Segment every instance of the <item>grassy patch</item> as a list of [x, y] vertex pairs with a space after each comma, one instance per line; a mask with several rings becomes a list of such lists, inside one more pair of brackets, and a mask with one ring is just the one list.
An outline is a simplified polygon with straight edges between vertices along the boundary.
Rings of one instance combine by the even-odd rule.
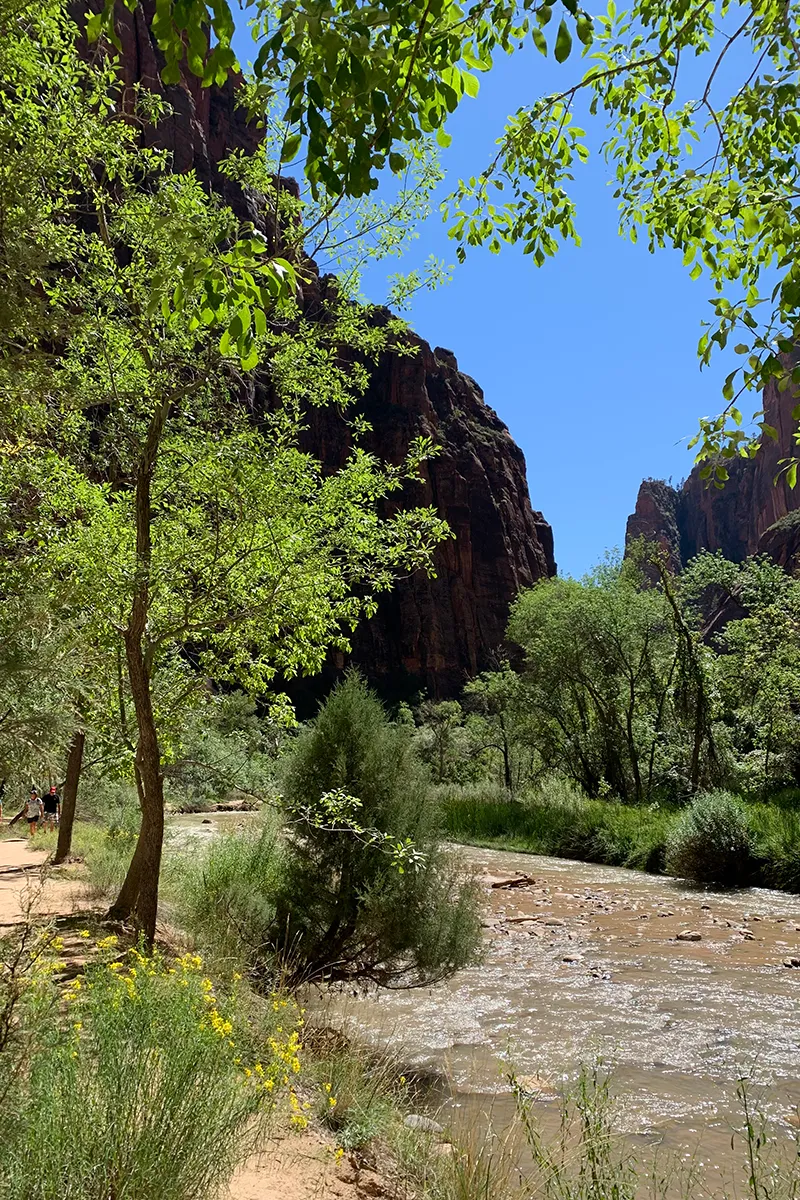
[[456, 842], [633, 868], [659, 874], [666, 872], [668, 845], [674, 872], [697, 882], [763, 886], [800, 893], [800, 811], [793, 795], [770, 802], [747, 803], [731, 798], [741, 819], [736, 823], [739, 850], [732, 853], [730, 820], [704, 821], [700, 833], [688, 806], [669, 805], [647, 806], [625, 805], [609, 800], [554, 802], [542, 791], [521, 802], [503, 802], [482, 798], [479, 789], [440, 788], [436, 797], [445, 834]]

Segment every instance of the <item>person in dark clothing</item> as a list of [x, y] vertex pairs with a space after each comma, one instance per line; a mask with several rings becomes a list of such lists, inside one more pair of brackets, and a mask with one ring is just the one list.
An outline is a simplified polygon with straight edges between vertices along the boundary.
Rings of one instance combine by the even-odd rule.
[[51, 785], [49, 792], [44, 795], [43, 802], [43, 823], [44, 829], [54, 830], [60, 820], [61, 802], [60, 796], [55, 785]]

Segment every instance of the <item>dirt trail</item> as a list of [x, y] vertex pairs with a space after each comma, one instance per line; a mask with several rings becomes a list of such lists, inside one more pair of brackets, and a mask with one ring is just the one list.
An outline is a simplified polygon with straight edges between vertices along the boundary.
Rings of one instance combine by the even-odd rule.
[[[337, 1162], [333, 1145], [314, 1132], [309, 1131], [276, 1140], [238, 1172], [220, 1200], [362, 1200], [384, 1194], [377, 1176], [366, 1170], [360, 1170], [346, 1157]], [[48, 858], [47, 851], [32, 848], [25, 836], [0, 838], [0, 936], [22, 922], [30, 904], [41, 921], [77, 915], [94, 907], [79, 879], [42, 873]], [[64, 955], [68, 960], [83, 961], [84, 944], [64, 929]]]
[[0, 838], [0, 928], [12, 926], [21, 922], [26, 904], [36, 896], [36, 912], [43, 919], [70, 914], [86, 907], [88, 901], [82, 896], [79, 883], [62, 877], [42, 879], [42, 868], [48, 858], [47, 851], [29, 848], [28, 839], [23, 836], [17, 837]]

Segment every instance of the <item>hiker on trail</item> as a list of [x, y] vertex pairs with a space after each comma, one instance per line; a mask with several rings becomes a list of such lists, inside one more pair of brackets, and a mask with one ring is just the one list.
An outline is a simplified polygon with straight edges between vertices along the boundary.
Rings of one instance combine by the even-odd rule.
[[34, 837], [38, 827], [38, 823], [43, 814], [43, 808], [41, 798], [37, 789], [32, 786], [30, 795], [24, 806], [24, 812], [29, 828], [30, 836]]
[[54, 831], [60, 819], [61, 805], [61, 799], [58, 793], [55, 785], [51, 785], [48, 793], [45, 794], [43, 802], [43, 820], [44, 830]]

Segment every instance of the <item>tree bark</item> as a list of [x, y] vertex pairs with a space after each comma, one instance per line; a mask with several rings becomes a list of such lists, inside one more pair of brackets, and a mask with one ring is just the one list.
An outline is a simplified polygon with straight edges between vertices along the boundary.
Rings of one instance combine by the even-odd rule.
[[78, 788], [81, 774], [85, 740], [84, 730], [76, 730], [70, 743], [65, 780], [63, 787], [61, 809], [56, 853], [53, 862], [57, 865], [64, 862], [70, 854]]
[[146, 650], [150, 576], [152, 557], [152, 484], [160, 442], [169, 413], [170, 402], [165, 397], [153, 413], [138, 464], [134, 499], [136, 528], [136, 573], [129, 619], [123, 635], [127, 668], [138, 732], [135, 767], [142, 817], [136, 848], [120, 893], [108, 914], [111, 919], [133, 920], [143, 934], [148, 947], [152, 947], [155, 937], [164, 825], [163, 777], [160, 747], [152, 702], [150, 667]]

